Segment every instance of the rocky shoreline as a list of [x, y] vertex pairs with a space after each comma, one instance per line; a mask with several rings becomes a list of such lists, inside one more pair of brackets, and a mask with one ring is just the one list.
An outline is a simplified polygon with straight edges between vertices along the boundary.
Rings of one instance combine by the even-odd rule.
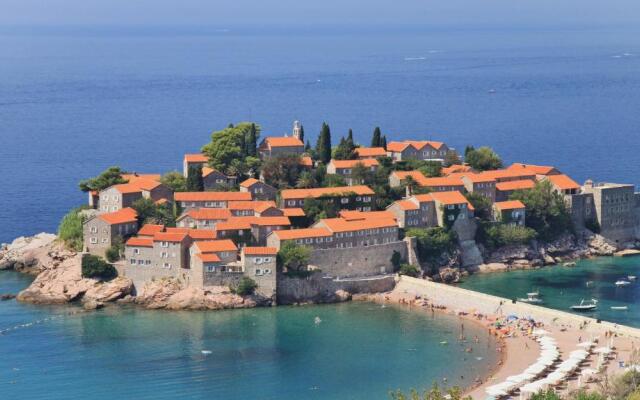
[[[81, 277], [81, 254], [65, 249], [58, 241], [55, 235], [43, 233], [30, 237], [21, 237], [8, 244], [0, 246], [0, 270], [12, 270], [36, 276], [32, 284], [14, 297], [19, 301], [36, 304], [52, 304], [75, 303], [81, 304], [86, 309], [97, 309], [103, 307], [106, 303], [133, 304], [150, 309], [187, 310], [213, 310], [235, 308], [249, 308], [271, 304], [263, 299], [255, 296], [240, 296], [231, 292], [228, 287], [210, 287], [203, 290], [187, 287], [174, 279], [161, 279], [149, 282], [136, 294], [132, 280], [125, 277], [118, 277], [107, 281]], [[14, 294], [6, 294], [8, 298]]]

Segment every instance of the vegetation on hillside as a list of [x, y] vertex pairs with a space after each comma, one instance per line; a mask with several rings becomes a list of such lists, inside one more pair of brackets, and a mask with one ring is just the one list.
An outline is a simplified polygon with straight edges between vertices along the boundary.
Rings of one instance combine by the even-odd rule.
[[484, 146], [476, 149], [472, 146], [468, 146], [465, 150], [465, 162], [474, 169], [478, 171], [494, 170], [502, 168], [503, 164], [501, 159], [490, 147]]
[[256, 282], [252, 279], [244, 275], [240, 280], [236, 288], [235, 289], [235, 293], [241, 296], [245, 296], [254, 294], [255, 290], [258, 286]]
[[159, 224], [171, 227], [175, 226], [177, 214], [177, 206], [170, 203], [156, 204], [152, 199], [142, 198], [137, 200], [132, 204], [132, 208], [137, 212], [137, 217], [140, 224]]
[[99, 175], [93, 178], [83, 180], [79, 183], [79, 187], [83, 192], [94, 191], [100, 191], [105, 189], [113, 185], [127, 183], [127, 180], [123, 179], [122, 175], [124, 172], [120, 167], [114, 166], [108, 168]]
[[301, 246], [291, 241], [286, 241], [281, 247], [277, 255], [277, 265], [281, 270], [285, 268], [289, 271], [298, 271], [306, 269], [311, 255], [311, 249], [306, 246]]
[[88, 208], [88, 206], [84, 206], [75, 208], [68, 212], [62, 219], [58, 227], [57, 235], [63, 242], [67, 248], [77, 251], [82, 251], [83, 245], [83, 222], [85, 221], [85, 217], [81, 213], [81, 211]]
[[222, 130], [213, 132], [211, 136], [211, 142], [202, 147], [202, 151], [209, 159], [209, 166], [228, 175], [243, 178], [249, 176], [254, 176], [259, 169], [260, 161], [257, 157], [257, 142], [260, 132], [260, 126], [249, 122], [242, 122], [235, 125], [230, 125], [226, 128]]
[[445, 254], [451, 253], [455, 248], [456, 240], [456, 236], [454, 232], [440, 227], [435, 227], [431, 228], [411, 228], [406, 231], [406, 236], [417, 238], [417, 246], [418, 256], [421, 262], [434, 262], [439, 258]]
[[161, 177], [161, 182], [175, 192], [183, 192], [187, 191], [187, 181], [185, 177], [181, 173], [177, 171], [172, 171], [165, 174]]
[[115, 268], [110, 264], [106, 262], [101, 258], [94, 255], [84, 255], [82, 259], [81, 268], [81, 272], [83, 277], [88, 278], [111, 279], [117, 276], [117, 272]]

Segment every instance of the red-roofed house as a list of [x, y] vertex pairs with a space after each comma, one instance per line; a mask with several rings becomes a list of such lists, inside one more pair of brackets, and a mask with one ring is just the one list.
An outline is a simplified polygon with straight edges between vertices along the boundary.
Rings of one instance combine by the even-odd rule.
[[248, 201], [252, 200], [251, 193], [241, 192], [212, 192], [179, 192], [175, 193], [175, 201], [179, 203], [183, 210], [195, 208], [227, 208], [228, 202], [233, 201]]
[[303, 208], [305, 199], [310, 198], [333, 202], [340, 209], [355, 209], [361, 211], [370, 211], [374, 203], [374, 198], [375, 192], [367, 186], [361, 185], [354, 186], [318, 188], [302, 189], [287, 189], [281, 191], [281, 208]]
[[397, 220], [399, 227], [406, 229], [416, 227], [433, 227], [438, 225], [434, 199], [430, 194], [419, 194], [405, 199], [396, 201], [387, 207], [388, 211], [393, 213]]
[[387, 146], [387, 153], [395, 162], [411, 159], [435, 161], [442, 162], [449, 151], [455, 151], [442, 142], [430, 141], [408, 141], [396, 142], [389, 142]]
[[253, 199], [260, 200], [275, 200], [277, 193], [277, 189], [265, 183], [254, 178], [250, 178], [240, 183], [240, 192], [247, 192], [251, 193]]
[[263, 159], [288, 154], [302, 154], [304, 151], [304, 143], [295, 137], [265, 137], [260, 144], [258, 148], [259, 155]]
[[458, 191], [452, 191], [448, 192], [434, 192], [430, 194], [434, 201], [438, 223], [439, 226], [443, 227], [452, 225], [457, 219], [464, 219], [472, 217], [474, 209], [470, 202], [466, 199], [462, 193]]
[[169, 201], [173, 201], [173, 194], [170, 188], [155, 180], [144, 178], [139, 178], [128, 183], [115, 185], [103, 190], [99, 194], [99, 206], [101, 212], [114, 212], [127, 207], [131, 207], [136, 200], [143, 198], [149, 198], [155, 202], [164, 199]]
[[560, 174], [556, 175], [547, 175], [544, 179], [549, 181], [555, 190], [560, 193], [566, 195], [571, 195], [579, 193], [581, 186], [576, 182], [566, 175]]
[[388, 152], [382, 147], [357, 147], [355, 151], [357, 158], [362, 160], [365, 159], [374, 159], [380, 157], [386, 157]]
[[344, 177], [347, 184], [350, 185], [360, 185], [364, 183], [364, 178], [356, 179], [351, 175], [356, 167], [365, 168], [367, 172], [373, 173], [376, 171], [379, 165], [378, 161], [375, 159], [351, 160], [336, 160], [332, 159], [327, 166], [327, 174], [336, 174]]
[[179, 217], [177, 218], [176, 223], [178, 227], [204, 229], [215, 230], [218, 223], [229, 219], [232, 215], [230, 209], [214, 208], [202, 208], [198, 209], [190, 209], [185, 212]]
[[196, 153], [194, 154], [185, 154], [183, 161], [183, 175], [185, 178], [188, 177], [188, 172], [190, 167], [195, 166], [205, 167], [208, 163], [208, 157], [201, 153]]
[[88, 252], [92, 254], [104, 257], [106, 250], [119, 240], [123, 240], [128, 237], [136, 233], [138, 226], [137, 215], [136, 211], [131, 208], [124, 208], [115, 212], [98, 214], [86, 220], [83, 224], [83, 235], [84, 251]]
[[520, 200], [511, 200], [509, 201], [496, 202], [493, 206], [493, 215], [495, 220], [507, 224], [511, 225], [524, 226], [525, 224], [526, 207]]

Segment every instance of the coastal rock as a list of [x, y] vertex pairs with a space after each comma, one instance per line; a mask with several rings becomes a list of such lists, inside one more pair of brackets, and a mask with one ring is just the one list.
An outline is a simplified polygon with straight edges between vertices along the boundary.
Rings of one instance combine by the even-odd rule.
[[16, 239], [10, 244], [6, 244], [0, 247], [0, 270], [7, 269], [14, 269], [30, 273], [36, 274], [42, 271], [44, 267], [40, 260], [46, 258], [47, 253], [55, 248], [62, 249], [56, 243], [56, 235], [45, 233], [40, 233], [31, 237], [20, 237]]
[[340, 289], [334, 292], [334, 294], [337, 302], [341, 302], [350, 301], [352, 298], [352, 294], [345, 290]]
[[493, 262], [495, 263], [488, 263], [479, 265], [477, 269], [477, 272], [483, 273], [496, 272], [506, 271], [510, 269], [509, 265], [505, 263], [497, 263]]
[[83, 304], [83, 308], [86, 310], [96, 310], [104, 307], [104, 303], [93, 300], [89, 300], [91, 301], [85, 301]]
[[587, 243], [589, 254], [592, 256], [610, 256], [614, 254], [617, 250], [616, 246], [612, 243], [606, 240], [602, 235], [595, 234], [588, 238], [587, 237], [586, 245]]
[[123, 277], [117, 277], [109, 281], [103, 282], [97, 282], [86, 291], [83, 297], [83, 301], [88, 302], [88, 301], [103, 302], [112, 302], [120, 299], [132, 293], [133, 291], [133, 283], [130, 279]]
[[444, 283], [455, 283], [459, 281], [460, 279], [460, 273], [458, 269], [450, 268], [442, 268], [444, 269], [440, 269], [439, 274], [440, 281]]

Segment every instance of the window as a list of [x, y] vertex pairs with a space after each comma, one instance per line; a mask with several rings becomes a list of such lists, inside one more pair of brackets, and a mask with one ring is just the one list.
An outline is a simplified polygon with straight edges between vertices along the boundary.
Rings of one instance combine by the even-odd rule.
[[207, 266], [207, 272], [214, 272], [216, 271], [216, 267], [214, 266]]
[[349, 202], [349, 198], [341, 198], [341, 203], [344, 204], [348, 204]]
[[265, 276], [267, 274], [271, 274], [271, 270], [269, 269], [265, 269], [264, 272]]
[[151, 260], [145, 260], [145, 265], [150, 265], [151, 264]]
[[130, 259], [130, 264], [135, 265], [136, 264], [136, 260], [134, 259]]
[[161, 243], [161, 247], [169, 247], [169, 246], [168, 242], [164, 241], [162, 242]]
[[449, 205], [446, 207], [450, 210], [454, 209], [456, 207], [453, 205]]
[[263, 262], [267, 263], [272, 261], [273, 260], [269, 257], [265, 257], [264, 259], [263, 257]]
[[168, 258], [168, 253], [166, 252], [162, 252], [160, 256], [162, 257], [160, 258]]
[[306, 241], [306, 243], [312, 243], [313, 241], [313, 239], [311, 238], [307, 238]]
[[256, 257], [255, 259], [255, 263], [257, 264], [261, 264], [263, 261], [264, 260], [260, 257]]
[[257, 276], [261, 276], [262, 274], [262, 270], [260, 269], [256, 269], [255, 271], [255, 275]]
[[97, 233], [98, 230], [97, 227], [94, 226], [93, 228], [92, 226], [90, 232], [93, 233]]
[[449, 221], [453, 221], [455, 218], [455, 216], [453, 215], [448, 215], [448, 219]]
[[107, 243], [108, 239], [107, 241], [107, 238], [102, 238], [101, 242], [103, 243]]
[[356, 199], [356, 201], [361, 201], [362, 197], [361, 196], [357, 196]]
[[295, 200], [290, 200], [286, 202], [288, 203], [287, 204], [290, 206], [295, 206], [296, 203]]
[[144, 263], [144, 261], [140, 259], [138, 261], [137, 259], [137, 264], [139, 265], [143, 265]]
[[91, 237], [90, 239], [90, 243], [92, 244], [96, 244], [98, 243], [98, 239], [95, 237]]
[[169, 263], [164, 263], [163, 266], [163, 268], [168, 269], [170, 269], [172, 265]]

